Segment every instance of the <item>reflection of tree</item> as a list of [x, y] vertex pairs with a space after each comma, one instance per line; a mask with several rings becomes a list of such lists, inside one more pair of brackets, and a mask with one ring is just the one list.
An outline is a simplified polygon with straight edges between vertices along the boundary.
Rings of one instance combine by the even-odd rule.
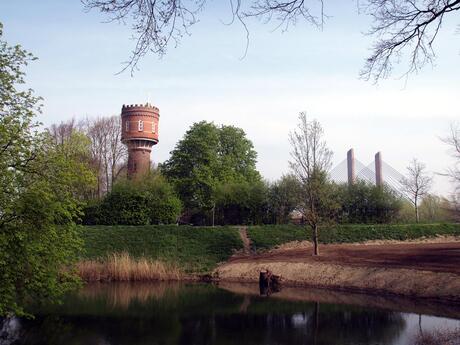
[[76, 297], [69, 299], [63, 306], [38, 313], [36, 320], [23, 320], [23, 336], [20, 344], [43, 344], [90, 345], [103, 343], [113, 345], [138, 344], [241, 344], [308, 344], [324, 345], [366, 343], [390, 344], [404, 329], [405, 323], [402, 314], [376, 309], [368, 309], [342, 305], [312, 303], [253, 296], [249, 297], [229, 293], [209, 285], [198, 285], [171, 287], [151, 286], [151, 292], [145, 284], [136, 291], [136, 284], [114, 286], [107, 285], [93, 291], [88, 290]]
[[251, 302], [251, 297], [249, 295], [245, 295], [242, 304], [240, 305], [239, 312], [242, 313], [246, 313], [249, 306], [250, 306]]
[[319, 302], [307, 307], [303, 313], [283, 313], [279, 314], [275, 311], [257, 314], [251, 313], [250, 307], [247, 314], [216, 315], [211, 317], [204, 317], [197, 319], [182, 320], [182, 327], [181, 343], [191, 343], [214, 344], [278, 344], [282, 343], [299, 344], [331, 345], [335, 344], [374, 343], [388, 344], [398, 337], [405, 327], [405, 321], [399, 313], [377, 310], [354, 309], [350, 307], [339, 307], [332, 308], [328, 304], [320, 308]]
[[20, 345], [24, 344], [31, 345], [97, 345], [101, 344], [120, 345], [128, 345], [135, 344], [144, 345], [156, 344], [160, 339], [162, 344], [177, 344], [181, 331], [181, 325], [176, 315], [159, 315], [153, 318], [143, 317], [139, 318], [131, 317], [123, 318], [102, 316], [98, 317], [84, 315], [80, 316], [54, 316], [38, 317], [33, 320], [24, 320], [20, 342], [13, 345]]
[[367, 343], [376, 343], [389, 344], [400, 335], [405, 328], [405, 321], [401, 313], [374, 309], [355, 308], [350, 306], [340, 308], [329, 305], [318, 313], [313, 312], [315, 316], [309, 318], [309, 328], [318, 332], [317, 340], [317, 344]]

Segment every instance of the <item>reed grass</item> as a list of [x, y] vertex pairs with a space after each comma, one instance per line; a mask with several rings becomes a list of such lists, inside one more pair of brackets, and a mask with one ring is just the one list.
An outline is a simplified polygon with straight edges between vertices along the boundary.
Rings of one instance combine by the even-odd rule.
[[104, 259], [86, 260], [80, 261], [77, 265], [77, 271], [80, 277], [85, 281], [143, 281], [166, 280], [179, 280], [184, 278], [184, 274], [180, 268], [173, 264], [161, 261], [143, 257], [137, 258], [132, 257], [125, 251], [120, 253], [113, 253], [108, 255]]
[[150, 225], [146, 226], [84, 226], [80, 227], [82, 238], [84, 242], [84, 249], [80, 260], [97, 260], [113, 253], [127, 252], [134, 258], [145, 258], [167, 262], [174, 262], [184, 272], [192, 274], [197, 273], [209, 273], [221, 262], [226, 261], [235, 251], [244, 248], [237, 229], [233, 227], [202, 227], [167, 225]]

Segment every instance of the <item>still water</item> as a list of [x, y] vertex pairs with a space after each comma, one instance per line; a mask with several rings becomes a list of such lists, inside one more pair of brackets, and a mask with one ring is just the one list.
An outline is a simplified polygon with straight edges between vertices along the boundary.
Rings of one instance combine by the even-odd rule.
[[13, 319], [3, 322], [0, 339], [0, 345], [39, 344], [94, 345], [155, 344], [268, 344], [285, 344], [346, 345], [373, 344], [398, 345], [413, 344], [416, 336], [437, 329], [455, 329], [460, 327], [460, 311], [450, 306], [446, 306], [357, 294], [348, 294], [319, 290], [286, 288], [269, 296], [260, 296], [257, 285], [225, 284], [218, 286], [209, 284], [159, 283], [151, 284], [137, 283], [90, 284], [77, 293], [67, 297], [62, 305], [43, 307], [36, 311], [36, 319]]

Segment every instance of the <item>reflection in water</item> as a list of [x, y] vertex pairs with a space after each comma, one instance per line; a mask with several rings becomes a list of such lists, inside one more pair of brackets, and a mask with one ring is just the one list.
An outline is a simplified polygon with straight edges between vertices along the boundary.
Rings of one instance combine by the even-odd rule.
[[[196, 284], [165, 283], [157, 284], [99, 284], [87, 286], [77, 294], [68, 297], [62, 306], [53, 306], [35, 311], [37, 316], [35, 320], [16, 319], [15, 338], [0, 338], [0, 345], [43, 344], [96, 345], [155, 344], [316, 344], [372, 344], [405, 345], [418, 329], [418, 318], [409, 314], [377, 308], [300, 299], [296, 300], [258, 296], [258, 286], [253, 287], [256, 293], [236, 293], [210, 285]], [[460, 325], [460, 321], [436, 318], [455, 327]], [[430, 317], [424, 316], [424, 326], [429, 324]], [[304, 290], [298, 290], [300, 297]], [[294, 295], [294, 289], [288, 293]]]

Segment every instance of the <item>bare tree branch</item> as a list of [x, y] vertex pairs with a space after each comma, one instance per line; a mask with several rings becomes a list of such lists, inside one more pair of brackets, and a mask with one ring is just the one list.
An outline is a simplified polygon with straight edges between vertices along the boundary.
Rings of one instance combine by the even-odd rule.
[[383, 78], [387, 78], [392, 71], [394, 63], [400, 63], [403, 58], [407, 58], [408, 66], [404, 75], [419, 71], [425, 64], [433, 62], [435, 55], [433, 44], [439, 32], [446, 14], [460, 10], [460, 0], [368, 0], [366, 12], [373, 17], [374, 23], [368, 34], [377, 38], [372, 48], [372, 55], [367, 59], [361, 74], [362, 78], [376, 82]]
[[414, 158], [410, 164], [407, 168], [408, 176], [404, 178], [400, 181], [405, 191], [408, 195], [410, 199], [414, 206], [415, 214], [415, 219], [418, 224], [419, 220], [419, 204], [422, 198], [426, 196], [430, 189], [432, 182], [432, 178], [426, 174], [426, 165]]
[[284, 27], [285, 31], [290, 25], [294, 25], [298, 22], [299, 18], [308, 22], [319, 28], [322, 28], [324, 24], [326, 16], [324, 10], [324, 1], [322, 0], [313, 1], [297, 0], [288, 1], [270, 0], [257, 0], [252, 3], [249, 11], [244, 13], [244, 17], [256, 17], [261, 18], [267, 22], [272, 20], [279, 21], [278, 27]]
[[327, 195], [328, 185], [327, 174], [331, 165], [332, 151], [328, 148], [324, 138], [324, 132], [319, 122], [315, 120], [309, 121], [305, 112], [299, 113], [299, 122], [297, 130], [291, 132], [289, 137], [292, 149], [291, 154], [292, 160], [289, 164], [294, 174], [302, 186], [302, 194], [298, 209], [302, 214], [306, 221], [313, 231], [314, 255], [319, 255], [318, 242], [318, 225], [324, 216], [325, 210], [329, 208], [327, 204]]
[[[360, 76], [364, 79], [376, 82], [390, 75], [394, 64], [402, 63], [407, 65], [405, 76], [418, 71], [425, 65], [434, 61], [435, 55], [433, 44], [441, 28], [445, 16], [460, 9], [460, 0], [366, 0], [363, 6], [364, 12], [373, 18], [373, 24], [368, 34], [376, 38]], [[132, 75], [140, 60], [148, 53], [151, 52], [161, 57], [165, 54], [168, 46], [172, 43], [176, 46], [184, 35], [189, 33], [189, 28], [198, 21], [198, 15], [208, 0], [82, 0], [86, 10], [96, 9], [108, 16], [110, 21], [130, 22], [132, 29], [135, 46], [129, 59], [122, 70], [130, 69]], [[326, 19], [324, 0], [227, 0], [230, 4], [232, 18], [229, 25], [237, 21], [242, 25], [246, 33], [246, 47], [243, 57], [246, 56], [249, 44], [249, 31], [245, 21], [249, 18], [260, 18], [264, 23], [277, 22], [277, 27], [286, 30], [300, 21], [307, 22], [318, 28], [322, 29]], [[357, 5], [361, 7], [358, 0]]]
[[[110, 22], [130, 23], [136, 43], [129, 59], [125, 63], [120, 73], [128, 69], [133, 74], [139, 62], [146, 54], [150, 52], [161, 57], [166, 53], [167, 48], [171, 43], [176, 47], [184, 35], [190, 35], [189, 28], [198, 22], [197, 14], [204, 8], [207, 0], [166, 0], [162, 1], [154, 0], [81, 0], [86, 11], [95, 9], [107, 15]], [[280, 22], [279, 26], [287, 27], [297, 22], [298, 18], [302, 18], [318, 27], [323, 27], [325, 17], [323, 0], [299, 0], [287, 1], [265, 0], [253, 0], [247, 2], [247, 9], [242, 8], [242, 0], [228, 0], [231, 6], [232, 16], [231, 24], [237, 20], [243, 27], [246, 33], [246, 46], [243, 57], [247, 54], [249, 43], [249, 31], [246, 24], [245, 19], [249, 17], [257, 17], [262, 18], [267, 22], [275, 20]], [[318, 6], [309, 6], [316, 3]]]
[[129, 59], [119, 74], [129, 68], [132, 75], [140, 59], [150, 52], [160, 56], [164, 55], [168, 46], [172, 41], [176, 47], [184, 34], [189, 34], [189, 28], [197, 22], [196, 14], [203, 8], [206, 0], [164, 0], [160, 1], [156, 0], [82, 0], [86, 10], [97, 9], [101, 12], [109, 15], [109, 21], [116, 21], [125, 23], [129, 21], [134, 34], [133, 38], [136, 42], [135, 46]]
[[446, 174], [443, 175], [447, 175], [455, 185], [455, 191], [460, 193], [460, 126], [457, 122], [457, 124], [452, 123], [450, 129], [450, 134], [446, 137], [441, 140], [449, 146], [451, 155], [454, 159], [454, 163], [452, 167], [448, 169]]
[[102, 197], [105, 193], [110, 192], [121, 170], [125, 168], [127, 157], [127, 147], [121, 143], [121, 120], [120, 116], [113, 116], [111, 117], [104, 117], [91, 120], [87, 119], [85, 125], [84, 131], [91, 141], [90, 146], [92, 164], [97, 176], [97, 196]]

